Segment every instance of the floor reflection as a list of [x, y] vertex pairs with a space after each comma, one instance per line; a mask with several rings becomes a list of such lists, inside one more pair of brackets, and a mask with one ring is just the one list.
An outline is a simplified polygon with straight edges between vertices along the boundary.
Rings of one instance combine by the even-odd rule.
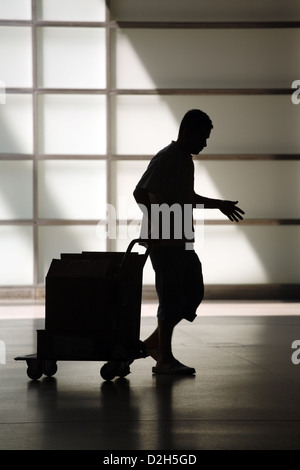
[[186, 386], [190, 386], [191, 383], [195, 381], [195, 376], [167, 376], [159, 375], [157, 376], [153, 376], [155, 386], [156, 412], [158, 418], [157, 421], [157, 449], [173, 449], [177, 447], [182, 448], [178, 442], [178, 431], [177, 424], [178, 412], [180, 415], [180, 402], [186, 407], [188, 398], [186, 394]]
[[80, 386], [78, 390], [73, 388], [67, 391], [62, 389], [59, 385], [59, 380], [53, 377], [28, 382], [27, 397], [28, 406], [34, 405], [37, 415], [44, 424], [43, 431], [44, 447], [49, 448], [52, 443], [57, 449], [61, 438], [61, 448], [76, 448], [76, 443], [81, 449], [140, 448], [139, 430], [139, 421], [140, 415], [136, 400], [130, 386], [129, 380], [123, 378], [101, 383], [98, 395], [92, 390], [84, 389]]
[[176, 423], [180, 418], [181, 410], [180, 403], [186, 409], [188, 397], [188, 389], [195, 380], [194, 376], [179, 377], [165, 376], [149, 376], [145, 383], [123, 378], [100, 382], [97, 394], [95, 388], [84, 387], [84, 381], [66, 387], [65, 382], [58, 377], [44, 378], [37, 381], [28, 381], [27, 394], [27, 406], [33, 409], [34, 414], [33, 419], [43, 423], [40, 430], [43, 441], [42, 448], [74, 448], [78, 445], [82, 449], [172, 449], [180, 446], [180, 437]]
[[[175, 337], [175, 346], [178, 357], [196, 368], [196, 377], [155, 376], [150, 372], [154, 363], [150, 358], [136, 360], [131, 367], [131, 374], [124, 378], [106, 382], [98, 374], [103, 363], [78, 361], [58, 361], [58, 370], [54, 377], [31, 381], [26, 374], [26, 364], [13, 358], [34, 351], [35, 328], [39, 326], [39, 322], [33, 323], [32, 319], [1, 320], [1, 338], [6, 344], [7, 363], [1, 366], [1, 412], [0, 435], [1, 447], [9, 450], [48, 449], [75, 450], [135, 450], [252, 449], [300, 449], [299, 432], [300, 415], [299, 400], [299, 367], [291, 362], [291, 343], [298, 338], [299, 325], [298, 305], [287, 303], [278, 305], [274, 316], [274, 305], [267, 303], [262, 310], [262, 304], [242, 304], [244, 315], [237, 315], [242, 306], [239, 302], [232, 311], [233, 304], [222, 304], [224, 311], [233, 315], [200, 317], [193, 327], [182, 325]], [[152, 330], [155, 318], [145, 318], [142, 337], [146, 336], [145, 329]], [[221, 307], [210, 306], [215, 311]], [[257, 315], [265, 311], [266, 315]]]

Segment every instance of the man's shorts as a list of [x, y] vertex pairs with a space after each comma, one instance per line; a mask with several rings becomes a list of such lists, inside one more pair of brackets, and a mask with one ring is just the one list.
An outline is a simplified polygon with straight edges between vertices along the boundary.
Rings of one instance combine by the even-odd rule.
[[186, 250], [184, 246], [162, 246], [151, 249], [150, 256], [155, 275], [156, 290], [159, 302], [157, 317], [161, 319], [168, 319], [178, 321], [185, 319], [191, 322], [195, 319], [197, 309], [203, 299], [204, 293], [202, 270], [202, 265], [197, 255], [194, 250]]

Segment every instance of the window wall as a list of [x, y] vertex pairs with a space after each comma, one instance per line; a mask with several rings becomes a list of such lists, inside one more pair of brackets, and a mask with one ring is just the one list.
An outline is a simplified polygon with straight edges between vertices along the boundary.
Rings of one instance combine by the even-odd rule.
[[[52, 260], [64, 252], [124, 250], [131, 239], [138, 236], [141, 216], [131, 193], [154, 153], [176, 138], [181, 117], [190, 108], [201, 108], [212, 117], [214, 127], [207, 149], [195, 159], [195, 190], [206, 196], [238, 200], [247, 215], [242, 223], [234, 226], [217, 211], [195, 211], [197, 238], [196, 249], [202, 260], [208, 297], [214, 298], [218, 295], [291, 298], [297, 297], [300, 283], [300, 133], [300, 107], [292, 102], [292, 82], [300, 78], [300, 6], [297, 0], [229, 1], [224, 4], [217, 0], [153, 0], [149, 2], [128, 0], [0, 0], [0, 296], [43, 297], [45, 276]], [[144, 273], [145, 290], [154, 292], [154, 275], [148, 261]], [[113, 215], [117, 216], [117, 227], [106, 236]]]

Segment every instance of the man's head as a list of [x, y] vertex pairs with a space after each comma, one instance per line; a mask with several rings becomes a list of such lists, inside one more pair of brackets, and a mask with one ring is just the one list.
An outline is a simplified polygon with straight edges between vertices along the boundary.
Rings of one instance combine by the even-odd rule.
[[192, 109], [187, 112], [184, 116], [181, 122], [178, 135], [178, 142], [183, 143], [191, 154], [198, 155], [206, 146], [206, 142], [210, 135], [211, 130], [213, 127], [212, 122], [208, 115], [202, 111], [198, 109]]

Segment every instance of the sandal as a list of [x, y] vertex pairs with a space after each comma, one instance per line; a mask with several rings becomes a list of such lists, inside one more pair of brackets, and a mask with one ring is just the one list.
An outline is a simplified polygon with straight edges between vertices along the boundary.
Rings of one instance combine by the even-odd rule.
[[161, 366], [157, 366], [152, 368], [152, 372], [155, 374], [174, 375], [191, 375], [196, 373], [195, 369], [191, 367], [186, 366], [182, 364], [178, 361], [177, 360], [173, 362], [172, 363]]

